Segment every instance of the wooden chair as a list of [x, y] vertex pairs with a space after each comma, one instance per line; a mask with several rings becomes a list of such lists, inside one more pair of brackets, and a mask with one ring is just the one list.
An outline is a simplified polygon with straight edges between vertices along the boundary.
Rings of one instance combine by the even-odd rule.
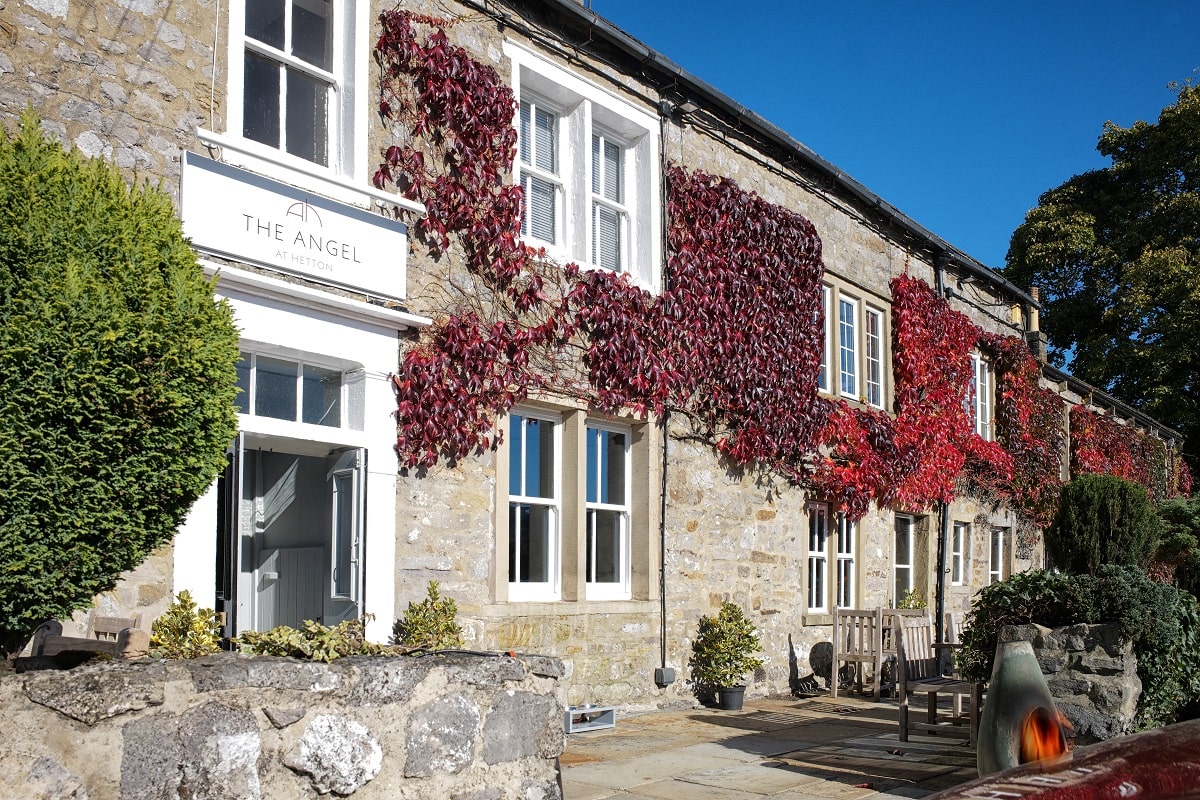
[[[897, 617], [901, 625], [898, 638], [897, 669], [899, 705], [899, 741], [908, 741], [909, 731], [923, 731], [967, 738], [972, 747], [977, 739], [983, 687], [981, 683], [973, 683], [942, 673], [940, 651], [943, 645], [934, 641], [934, 630], [930, 618]], [[909, 717], [909, 695], [926, 694], [927, 712], [925, 722], [911, 721]], [[941, 721], [938, 716], [938, 695], [949, 695], [952, 699], [952, 719]], [[963, 697], [970, 697], [969, 718], [964, 726], [961, 703]]]
[[833, 615], [833, 640], [834, 650], [831, 683], [831, 698], [838, 698], [840, 666], [843, 662], [853, 665], [857, 690], [862, 693], [864, 665], [872, 665], [873, 698], [880, 699], [883, 652], [883, 609], [867, 610], [841, 609], [835, 608]]
[[54, 622], [43, 624], [34, 635], [31, 650], [32, 656], [52, 656], [69, 652], [106, 654], [116, 658], [138, 658], [146, 655], [149, 649], [149, 634], [140, 628], [140, 616], [129, 618], [108, 617], [93, 615], [89, 621], [89, 635], [82, 637], [63, 636], [61, 624]]

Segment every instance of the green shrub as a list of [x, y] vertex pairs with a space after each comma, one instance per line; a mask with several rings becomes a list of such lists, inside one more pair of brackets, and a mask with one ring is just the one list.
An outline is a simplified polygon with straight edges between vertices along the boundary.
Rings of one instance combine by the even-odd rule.
[[1002, 626], [1035, 623], [1052, 628], [1076, 623], [1108, 623], [1117, 625], [1121, 635], [1132, 642], [1143, 686], [1138, 708], [1137, 727], [1146, 729], [1176, 721], [1182, 709], [1200, 700], [1200, 631], [1195, 597], [1174, 587], [1153, 581], [1137, 568], [1106, 564], [1095, 577], [1037, 570], [1021, 573], [982, 589], [966, 618], [961, 647], [957, 656], [959, 669], [968, 680], [989, 680], [995, 649]]
[[364, 655], [394, 655], [395, 651], [385, 645], [368, 642], [365, 637], [365, 627], [370, 615], [363, 618], [343, 621], [336, 626], [328, 627], [314, 621], [305, 621], [301, 630], [282, 625], [265, 632], [246, 631], [236, 640], [242, 653], [299, 658], [328, 663], [340, 657]]
[[220, 651], [220, 627], [215, 610], [205, 608], [199, 608], [187, 590], [180, 592], [164, 614], [153, 622], [150, 640], [150, 657], [175, 659], [200, 657]]
[[1102, 564], [1119, 564], [1146, 567], [1155, 551], [1160, 525], [1146, 490], [1138, 484], [1109, 475], [1086, 474], [1063, 486], [1058, 513], [1045, 535], [1047, 548], [1055, 566], [1067, 572], [1096, 575]]
[[419, 603], [410, 602], [404, 615], [395, 621], [393, 627], [392, 643], [411, 650], [424, 650], [431, 651], [460, 648], [464, 645], [462, 631], [456, 619], [457, 609], [454, 599], [441, 597], [438, 582], [430, 580], [427, 590], [427, 597]]
[[32, 114], [27, 112], [16, 135], [0, 132], [0, 425], [0, 644], [9, 655], [19, 649], [41, 623], [89, 606], [96, 594], [112, 589], [119, 577], [171, 539], [192, 504], [224, 467], [224, 452], [236, 431], [235, 395], [238, 336], [228, 305], [217, 301], [185, 238], [168, 194], [149, 187], [130, 188], [114, 166], [63, 149], [42, 135]]
[[740, 684], [746, 674], [761, 667], [763, 662], [756, 654], [761, 651], [761, 646], [752, 622], [738, 604], [725, 601], [715, 617], [701, 616], [689, 663], [692, 684], [700, 691], [705, 692]]
[[1177, 498], [1161, 503], [1156, 510], [1162, 525], [1162, 535], [1153, 561], [1163, 570], [1166, 579], [1175, 581], [1178, 586], [1196, 596], [1200, 596], [1200, 494], [1187, 498]]

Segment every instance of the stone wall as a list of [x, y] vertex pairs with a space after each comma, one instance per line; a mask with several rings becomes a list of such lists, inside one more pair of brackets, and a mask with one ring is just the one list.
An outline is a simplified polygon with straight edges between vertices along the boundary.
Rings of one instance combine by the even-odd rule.
[[447, 798], [477, 800], [560, 798], [555, 761], [564, 744], [559, 660], [535, 657], [351, 658], [324, 664], [286, 659], [222, 654], [192, 661], [94, 662], [72, 670], [32, 672], [0, 678], [0, 728], [17, 734], [0, 741], [0, 769], [6, 777], [0, 796], [28, 798], [194, 798], [274, 799], [315, 797], [330, 794], [360, 798]]
[[1131, 732], [1142, 687], [1137, 671], [1137, 660], [1130, 641], [1122, 640], [1115, 625], [1092, 625], [1080, 624], [1053, 629], [1031, 624], [1004, 628], [1002, 639], [1030, 641], [1033, 647], [1057, 707], [1069, 718], [1075, 729], [1077, 743], [1084, 744], [1112, 738]]

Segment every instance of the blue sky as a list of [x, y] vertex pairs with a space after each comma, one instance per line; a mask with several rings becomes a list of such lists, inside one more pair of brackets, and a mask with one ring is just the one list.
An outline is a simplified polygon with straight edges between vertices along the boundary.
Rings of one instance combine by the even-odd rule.
[[1125, 127], [1140, 119], [1153, 122], [1175, 96], [1166, 84], [1200, 76], [1200, 0], [1126, 2], [1061, 0], [986, 2], [881, 2], [809, 3], [760, 0], [732, 3], [709, 0], [589, 0], [594, 11], [781, 128], [940, 237], [989, 266], [1002, 267], [1011, 234], [1044, 191], [1081, 172], [1107, 165], [1094, 148], [1107, 119]]

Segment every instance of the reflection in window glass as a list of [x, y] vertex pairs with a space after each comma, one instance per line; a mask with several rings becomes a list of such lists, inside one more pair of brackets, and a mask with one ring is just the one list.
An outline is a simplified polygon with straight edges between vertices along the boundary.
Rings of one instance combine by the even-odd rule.
[[245, 65], [243, 111], [243, 136], [271, 147], [280, 147], [280, 111], [279, 107], [280, 89], [280, 71], [278, 65], [269, 60], [248, 52], [245, 56]]
[[626, 485], [629, 453], [627, 432], [589, 426], [586, 430], [586, 521], [587, 525], [586, 562], [587, 583], [618, 585], [627, 583], [626, 554], [629, 512], [626, 502]]
[[295, 0], [292, 12], [292, 54], [313, 65], [326, 70], [330, 69], [331, 40], [330, 5], [329, 0]]
[[257, 356], [255, 368], [255, 393], [254, 414], [261, 416], [295, 421], [297, 415], [297, 363], [263, 356]]
[[302, 422], [333, 427], [341, 427], [341, 371], [326, 369], [309, 365], [303, 365], [303, 405]]
[[246, 4], [245, 15], [245, 35], [282, 51], [284, 45], [285, 0], [255, 0]]
[[328, 86], [325, 82], [316, 80], [289, 68], [286, 72], [287, 88], [287, 127], [286, 132], [287, 152], [315, 163], [325, 165], [327, 157], [328, 107]]

